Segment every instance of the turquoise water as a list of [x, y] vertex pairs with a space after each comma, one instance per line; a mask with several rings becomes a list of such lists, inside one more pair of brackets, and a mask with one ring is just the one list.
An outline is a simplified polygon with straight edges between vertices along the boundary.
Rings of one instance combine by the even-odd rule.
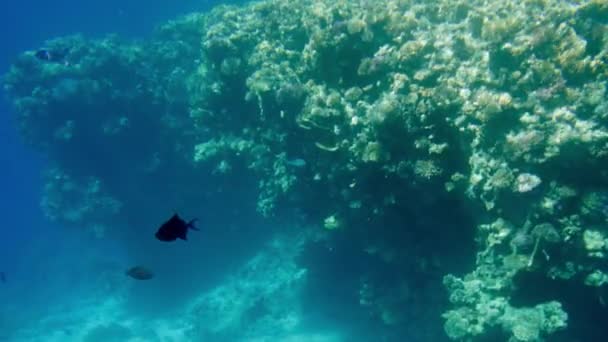
[[236, 341], [410, 342], [437, 341], [606, 341], [608, 266], [608, 7], [604, 1], [383, 0], [379, 1], [273, 0], [225, 3], [194, 0], [173, 5], [151, 2], [84, 4], [65, 2], [5, 6], [1, 59], [5, 100], [1, 109], [3, 216], [0, 244], [0, 341]]

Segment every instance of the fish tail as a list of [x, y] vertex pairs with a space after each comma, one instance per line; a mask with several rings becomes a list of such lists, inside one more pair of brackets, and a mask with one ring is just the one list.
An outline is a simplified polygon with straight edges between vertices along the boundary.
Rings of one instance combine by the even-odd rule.
[[191, 229], [198, 231], [199, 231], [201, 230], [197, 228], [194, 224], [199, 219], [196, 218], [192, 219], [189, 223], [188, 221], [187, 227], [189, 227]]

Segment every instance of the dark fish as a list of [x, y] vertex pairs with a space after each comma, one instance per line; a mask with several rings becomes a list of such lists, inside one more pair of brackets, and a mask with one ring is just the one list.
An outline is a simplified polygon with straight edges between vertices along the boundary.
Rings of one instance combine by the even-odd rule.
[[131, 268], [125, 272], [126, 275], [138, 280], [148, 280], [153, 278], [154, 277], [154, 273], [150, 270], [145, 267], [141, 266], [136, 266]]
[[6, 276], [4, 272], [0, 272], [0, 282], [2, 283], [6, 283]]
[[61, 50], [55, 50], [43, 48], [36, 51], [34, 55], [37, 58], [43, 61], [56, 63], [60, 63], [68, 65], [66, 57], [69, 52], [68, 48]]
[[198, 219], [194, 219], [189, 222], [187, 222], [182, 219], [175, 213], [167, 222], [163, 223], [156, 233], [155, 235], [158, 240], [163, 241], [173, 241], [179, 238], [183, 240], [187, 240], [187, 235], [188, 229], [199, 230], [193, 225]]

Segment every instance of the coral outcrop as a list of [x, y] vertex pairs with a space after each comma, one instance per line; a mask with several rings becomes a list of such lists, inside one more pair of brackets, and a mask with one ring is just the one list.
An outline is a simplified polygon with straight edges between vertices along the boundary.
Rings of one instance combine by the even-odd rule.
[[[601, 323], [589, 324], [581, 303], [606, 316], [605, 293], [608, 282], [608, 101], [608, 8], [603, 0], [576, 1], [386, 0], [381, 1], [267, 0], [240, 6], [220, 6], [208, 13], [188, 16], [163, 26], [149, 42], [128, 44], [113, 38], [92, 41], [81, 37], [58, 38], [47, 43], [50, 48], [69, 48], [68, 65], [40, 62], [31, 51], [21, 55], [5, 77], [5, 87], [14, 104], [23, 136], [53, 161], [43, 206], [50, 217], [69, 223], [85, 222], [106, 228], [130, 211], [129, 202], [159, 207], [168, 202], [229, 198], [236, 191], [263, 216], [276, 219], [294, 211], [328, 235], [327, 246], [350, 246], [348, 254], [374, 266], [339, 284], [361, 295], [360, 304], [386, 340], [411, 333], [413, 341], [445, 339], [435, 326], [415, 331], [407, 323], [407, 309], [443, 316], [445, 335], [458, 341], [485, 337], [513, 341], [540, 341], [547, 338], [583, 339], [606, 337]], [[404, 288], [415, 289], [419, 296], [443, 298], [422, 309]], [[209, 184], [215, 191], [200, 195], [197, 184]], [[171, 200], [154, 201], [155, 195], [171, 193]], [[448, 293], [430, 291], [443, 282]], [[255, 305], [254, 298], [243, 298], [243, 305]], [[580, 291], [592, 293], [577, 302]]]

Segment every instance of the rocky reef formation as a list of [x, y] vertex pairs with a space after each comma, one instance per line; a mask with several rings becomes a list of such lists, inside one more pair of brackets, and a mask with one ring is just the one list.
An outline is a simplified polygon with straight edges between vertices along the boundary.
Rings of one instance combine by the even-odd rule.
[[[363, 309], [387, 341], [406, 334], [416, 341], [440, 340], [441, 311], [445, 334], [453, 340], [489, 339], [534, 342], [547, 338], [605, 339], [608, 236], [608, 6], [601, 0], [577, 1], [386, 0], [382, 1], [267, 0], [240, 7], [220, 6], [209, 13], [191, 15], [161, 27], [153, 38], [143, 43], [123, 43], [114, 38], [93, 41], [75, 36], [48, 41], [49, 49], [69, 48], [68, 63], [43, 63], [30, 51], [21, 55], [5, 78], [5, 88], [14, 103], [23, 137], [49, 156], [54, 165], [48, 174], [43, 205], [49, 217], [102, 232], [144, 207], [161, 208], [168, 203], [184, 204], [235, 200], [272, 219], [295, 211], [329, 235], [324, 243], [337, 251], [331, 257], [361, 264], [338, 283], [356, 296], [340, 303]], [[310, 254], [311, 260], [325, 253], [319, 250]], [[309, 263], [309, 272], [314, 275], [315, 263]], [[316, 286], [309, 276], [307, 286]]]

